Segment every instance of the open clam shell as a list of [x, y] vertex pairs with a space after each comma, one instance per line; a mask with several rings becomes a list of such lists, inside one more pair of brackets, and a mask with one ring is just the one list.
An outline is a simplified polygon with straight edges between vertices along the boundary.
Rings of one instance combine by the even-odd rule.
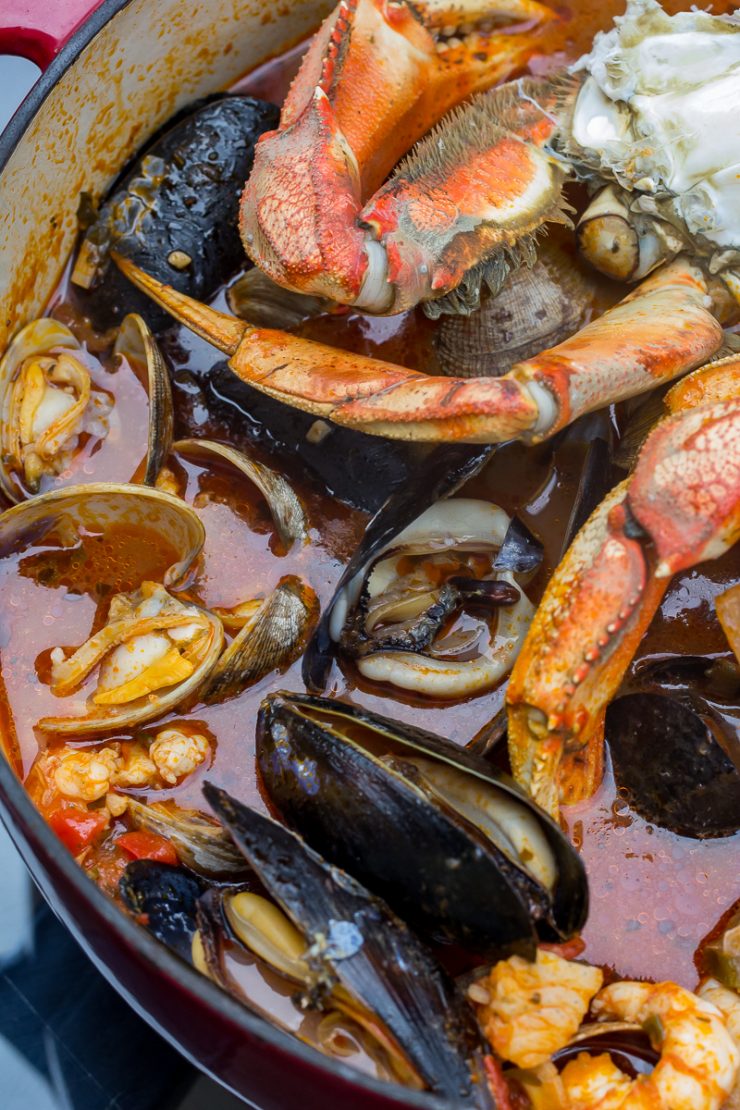
[[232, 446], [209, 440], [186, 439], [177, 441], [172, 448], [178, 454], [202, 460], [206, 463], [221, 462], [233, 467], [244, 477], [261, 491], [267, 503], [280, 539], [285, 548], [290, 548], [293, 544], [306, 542], [307, 534], [307, 522], [300, 500], [284, 477], [263, 464], [252, 459]]
[[276, 693], [263, 702], [258, 721], [257, 759], [262, 779], [271, 800], [286, 821], [334, 863], [353, 874], [417, 927], [490, 959], [513, 951], [530, 956], [538, 939], [568, 938], [581, 928], [587, 915], [587, 884], [582, 861], [561, 831], [508, 777], [495, 772], [484, 760], [435, 735], [329, 699]]
[[114, 347], [114, 354], [125, 358], [141, 378], [146, 381], [149, 402], [148, 439], [145, 470], [142, 480], [145, 485], [154, 485], [158, 474], [171, 449], [174, 429], [173, 407], [170, 380], [167, 366], [151, 331], [141, 316], [131, 313], [123, 318]]
[[96, 688], [87, 701], [87, 711], [83, 715], [47, 716], [38, 720], [37, 727], [46, 732], [89, 736], [120, 728], [129, 728], [160, 716], [186, 701], [202, 686], [218, 660], [224, 641], [223, 626], [217, 616], [191, 602], [181, 602], [158, 583], [144, 582], [138, 590], [112, 597], [106, 624], [68, 656], [61, 647], [52, 651], [52, 692], [62, 698], [74, 692], [91, 674], [96, 673]]
[[481, 1041], [473, 1017], [460, 993], [406, 926], [382, 902], [353, 879], [330, 865], [302, 840], [276, 822], [240, 804], [224, 791], [206, 784], [205, 796], [274, 900], [308, 942], [304, 959], [318, 983], [336, 982], [341, 991], [367, 1013], [372, 1014], [421, 1081], [435, 1093], [448, 1097], [456, 1107], [491, 1107], [492, 1100], [481, 1072]]
[[180, 499], [162, 491], [134, 484], [92, 483], [53, 490], [12, 507], [0, 515], [0, 558], [54, 533], [65, 547], [77, 544], [80, 531], [102, 533], [121, 522], [140, 529], [143, 535], [155, 531], [166, 537], [169, 545], [179, 557], [165, 573], [164, 584], [172, 587], [184, 578], [202, 549], [205, 539], [205, 530], [197, 514]]
[[275, 590], [257, 607], [222, 654], [209, 676], [200, 696], [207, 702], [220, 701], [237, 695], [250, 684], [277, 668], [286, 666], [299, 656], [311, 623], [318, 609], [318, 602], [312, 590], [296, 577], [289, 576], [279, 583]]
[[[44, 488], [52, 489], [73, 461], [85, 437], [103, 441], [110, 431], [114, 401], [105, 390], [106, 370], [92, 359], [65, 325], [48, 317], [29, 322], [15, 337], [0, 361], [0, 488], [12, 502], [18, 502]], [[173, 416], [168, 370], [150, 329], [140, 316], [129, 315], [122, 322], [113, 353], [125, 357], [146, 389], [149, 404], [148, 439], [143, 481], [152, 485], [172, 442]]]
[[188, 811], [177, 807], [173, 809], [161, 804], [147, 804], [129, 796], [127, 803], [127, 813], [135, 827], [162, 836], [172, 843], [181, 861], [198, 874], [212, 880], [227, 880], [234, 882], [241, 880], [249, 871], [246, 861], [222, 826], [195, 811]]
[[[201, 551], [206, 533], [197, 515], [182, 500], [146, 486], [93, 483], [87, 486], [68, 487], [44, 494], [12, 507], [0, 516], [0, 556], [16, 553], [33, 543], [50, 542], [62, 548], [76, 548], [82, 534], [104, 535], [109, 528], [125, 524], [144, 537], [153, 533], [162, 536], [177, 559], [164, 574], [164, 583], [146, 583], [132, 594], [118, 594], [112, 599], [107, 624], [69, 655], [60, 646], [52, 651], [52, 692], [64, 699], [97, 670], [98, 684], [86, 714], [45, 717], [38, 724], [43, 730], [87, 736], [148, 721], [173, 707], [196, 691], [213, 667], [223, 646], [223, 630], [219, 617], [192, 604], [179, 601], [165, 588], [181, 581]], [[127, 669], [140, 686], [126, 689]], [[151, 667], [160, 666], [157, 682]]]

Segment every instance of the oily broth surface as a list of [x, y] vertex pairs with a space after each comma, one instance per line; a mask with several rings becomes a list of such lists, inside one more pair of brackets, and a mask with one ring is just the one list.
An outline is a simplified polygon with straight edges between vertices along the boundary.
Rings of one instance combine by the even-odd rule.
[[[608, 770], [595, 797], [564, 812], [568, 830], [584, 856], [590, 879], [591, 911], [585, 931], [586, 959], [608, 966], [621, 976], [696, 982], [692, 956], [697, 944], [740, 893], [740, 837], [698, 842], [653, 827], [627, 808]], [[273, 589], [283, 575], [298, 574], [326, 605], [345, 563], [363, 533], [367, 517], [330, 497], [307, 478], [295, 457], [269, 456], [253, 446], [245, 428], [252, 418], [235, 403], [217, 403], [208, 376], [218, 357], [207, 345], [178, 330], [166, 347], [173, 366], [178, 438], [207, 436], [240, 445], [287, 476], [303, 499], [309, 519], [309, 544], [282, 554], [263, 497], [246, 482], [180, 458], [186, 498], [207, 527], [206, 547], [183, 595], [209, 606], [229, 607]], [[104, 619], [110, 594], [136, 587], [144, 577], [158, 578], [174, 559], [164, 538], [151, 536], [146, 544], [121, 529], [104, 537], [86, 536], [76, 557], [35, 548], [0, 562], [0, 709], [13, 727], [15, 765], [25, 777], [45, 740], [33, 727], [40, 716], [62, 709], [43, 681], [51, 647], [80, 644]], [[486, 497], [519, 514], [545, 543], [545, 563], [527, 592], [536, 603], [558, 558], [578, 479], [577, 470], [554, 464], [550, 446], [527, 450], [517, 446], [501, 450], [464, 495]], [[299, 661], [282, 674], [271, 674], [232, 701], [173, 714], [156, 723], [189, 719], [217, 739], [214, 762], [178, 787], [156, 793], [186, 806], [200, 806], [204, 774], [252, 805], [264, 808], [254, 768], [254, 723], [260, 701], [271, 689], [303, 690]], [[636, 663], [661, 653], [726, 652], [710, 598], [739, 578], [736, 553], [676, 577], [641, 648]], [[467, 743], [501, 706], [502, 688], [454, 706], [406, 697], [360, 679], [351, 668], [335, 665], [327, 693]], [[343, 316], [323, 316], [301, 325], [300, 334], [345, 348], [434, 371], [433, 326], [418, 313], [376, 320], [351, 311]], [[531, 62], [533, 72], [546, 73], [587, 50], [594, 34], [624, 8], [622, 4], [584, 3], [561, 10], [561, 20], [541, 33], [540, 51]], [[236, 89], [279, 101], [299, 63], [302, 47], [246, 76]], [[123, 427], [142, 427], [141, 400], [135, 384], [121, 379], [121, 387]], [[594, 314], [620, 297], [623, 290], [591, 274]], [[68, 299], [63, 285], [54, 299], [54, 311], [69, 322]], [[91, 683], [64, 704], [63, 712], [78, 712]], [[88, 459], [79, 478], [111, 479]], [[671, 12], [690, 5], [666, 4]], [[259, 987], [269, 1003], [270, 986]], [[123, 435], [118, 450], [129, 450]]]

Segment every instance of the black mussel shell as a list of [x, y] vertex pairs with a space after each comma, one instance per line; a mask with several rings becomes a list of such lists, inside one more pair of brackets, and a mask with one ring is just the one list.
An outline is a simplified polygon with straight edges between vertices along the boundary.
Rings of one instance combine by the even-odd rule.
[[344, 625], [346, 616], [358, 600], [370, 562], [400, 532], [430, 506], [442, 498], [450, 496], [485, 465], [495, 450], [495, 446], [473, 447], [466, 445], [441, 445], [418, 464], [406, 483], [391, 492], [368, 525], [361, 543], [354, 553], [340, 579], [333, 596], [325, 609], [304, 655], [302, 676], [307, 689], [318, 692], [325, 689], [338, 640], [331, 632], [335, 624]]
[[[494, 771], [486, 761], [438, 736], [332, 700], [276, 693], [263, 701], [258, 720], [257, 760], [268, 795], [285, 820], [331, 861], [344, 868], [377, 893], [416, 928], [462, 946], [467, 951], [491, 959], [513, 952], [532, 956], [537, 940], [570, 937], [582, 927], [587, 914], [587, 885], [582, 862], [559, 828], [505, 776]], [[468, 822], [418, 786], [415, 769], [401, 761], [391, 766], [354, 739], [360, 730], [371, 736], [381, 753], [403, 751], [441, 761], [499, 788], [535, 813], [555, 859], [559, 875], [553, 894]]]
[[206, 784], [204, 794], [217, 816], [228, 830], [267, 890], [309, 941], [309, 962], [325, 972], [327, 964], [345, 989], [382, 1020], [430, 1090], [450, 1098], [457, 1107], [491, 1107], [491, 1101], [481, 1070], [481, 1039], [472, 1013], [462, 995], [408, 928], [379, 900], [348, 875], [330, 865], [298, 837], [273, 820], [246, 807], [212, 784]]
[[250, 97], [224, 95], [211, 99], [183, 117], [142, 150], [84, 234], [72, 281], [83, 282], [87, 291], [79, 290], [79, 305], [99, 330], [117, 325], [127, 312], [140, 312], [155, 331], [171, 324], [171, 319], [163, 310], [155, 308], [147, 296], [137, 291], [111, 262], [108, 253], [112, 246], [155, 278], [203, 302], [244, 264], [244, 254], [237, 231], [239, 197], [251, 169], [255, 143], [262, 133], [277, 126], [280, 111], [276, 106]]
[[648, 821], [685, 836], [704, 838], [732, 835], [740, 826], [740, 772], [717, 738], [716, 731], [720, 726], [709, 713], [701, 716], [684, 698], [651, 692], [640, 692], [619, 697], [607, 710], [606, 733], [618, 786], [626, 790], [628, 803]]
[[129, 864], [120, 879], [119, 890], [124, 903], [136, 917], [140, 917], [150, 933], [172, 950], [190, 962], [192, 937], [196, 929], [196, 904], [205, 888], [201, 880], [180, 868], [150, 860], [141, 859]]
[[502, 545], [493, 564], [495, 570], [507, 570], [516, 574], [533, 574], [541, 565], [544, 555], [544, 548], [542, 544], [531, 532], [521, 520], [514, 516], [508, 528]]
[[342, 501], [369, 513], [376, 513], [392, 490], [412, 483], [418, 467], [420, 449], [418, 445], [389, 440], [323, 421], [264, 394], [238, 379], [223, 361], [209, 361], [213, 353], [202, 340], [193, 340], [199, 345], [197, 362], [204, 372], [196, 374], [207, 394], [209, 409], [233, 423], [236, 416], [240, 430], [253, 442], [286, 458], [296, 458], [301, 468], [313, 473], [328, 491]]

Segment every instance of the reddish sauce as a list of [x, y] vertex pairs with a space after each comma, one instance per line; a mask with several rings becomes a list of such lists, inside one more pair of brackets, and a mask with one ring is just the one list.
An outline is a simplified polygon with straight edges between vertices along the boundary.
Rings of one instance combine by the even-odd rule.
[[[564, 812], [565, 824], [587, 863], [592, 907], [585, 933], [585, 957], [626, 977], [673, 979], [690, 987], [697, 983], [692, 957], [697, 944], [740, 893], [739, 836], [700, 843], [651, 826], [625, 806], [608, 771], [595, 797]], [[88, 535], [77, 553], [54, 551], [45, 545], [0, 560], [0, 705], [13, 741], [12, 756], [20, 774], [27, 776], [46, 740], [33, 726], [40, 717], [60, 710], [45, 681], [49, 650], [58, 645], [78, 645], [103, 622], [111, 593], [136, 587], [144, 577], [159, 579], [174, 557], [164, 537], [141, 537], [121, 528], [103, 538]], [[204, 551], [186, 595], [210, 607], [230, 607], [270, 591], [285, 574], [300, 575], [325, 605], [366, 524], [366, 516], [321, 491], [301, 474], [293, 458], [268, 458], [269, 465], [284, 471], [303, 499], [309, 517], [309, 543], [287, 554], [281, 552], [265, 501], [250, 485], [185, 458], [177, 460], [185, 497], [205, 523], [207, 537]], [[502, 449], [464, 494], [485, 497], [518, 514], [545, 544], [545, 564], [528, 591], [535, 603], [560, 556], [579, 471], [545, 445], [535, 449], [514, 446]], [[198, 725], [216, 740], [215, 758], [179, 786], [156, 793], [185, 806], [200, 807], [204, 775], [250, 804], [263, 807], [254, 771], [254, 721], [261, 698], [273, 689], [303, 690], [298, 662], [282, 674], [271, 674], [234, 700], [166, 717]], [[727, 646], [713, 610], [712, 597], [739, 579], [737, 552], [676, 577], [639, 651], [636, 665], [658, 653], [726, 652]], [[487, 724], [502, 704], [502, 688], [456, 705], [423, 700], [362, 681], [348, 664], [336, 664], [327, 693], [466, 743]], [[418, 313], [380, 320], [349, 313], [320, 317], [301, 326], [302, 334], [339, 346], [427, 369], [435, 369], [433, 326]], [[204, 344], [179, 332], [174, 379], [178, 436], [209, 437], [247, 446], [249, 438], [237, 415], [209, 405], [198, 378], [216, 357]], [[579, 55], [622, 5], [601, 3], [562, 9], [563, 20], [545, 32], [531, 69], [541, 73]], [[280, 100], [300, 61], [300, 48], [245, 77], [237, 89]], [[115, 473], [91, 460], [83, 465], [84, 478], [127, 480], [143, 455], [137, 434], [116, 438]], [[120, 403], [123, 428], [143, 428], [142, 391], [125, 367], [109, 377]], [[296, 1025], [298, 1013], [271, 995], [270, 979], [235, 964], [231, 971], [247, 978], [266, 1006]], [[98, 879], [111, 889], [125, 861], [107, 846], [96, 857]], [[605, 310], [623, 291], [590, 273], [594, 314]], [[63, 286], [52, 304], [57, 316], [71, 320]], [[65, 703], [64, 712], [79, 712], [90, 682]], [[83, 322], [70, 320], [83, 338]]]

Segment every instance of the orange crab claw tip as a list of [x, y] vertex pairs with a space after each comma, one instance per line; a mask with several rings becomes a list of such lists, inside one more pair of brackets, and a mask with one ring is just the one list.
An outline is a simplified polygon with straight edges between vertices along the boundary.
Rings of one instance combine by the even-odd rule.
[[235, 353], [244, 337], [251, 329], [248, 324], [234, 317], [211, 308], [159, 281], [144, 271], [129, 259], [123, 257], [115, 251], [111, 251], [111, 257], [122, 272], [135, 286], [145, 293], [157, 304], [168, 312], [178, 321], [211, 344], [230, 356]]

